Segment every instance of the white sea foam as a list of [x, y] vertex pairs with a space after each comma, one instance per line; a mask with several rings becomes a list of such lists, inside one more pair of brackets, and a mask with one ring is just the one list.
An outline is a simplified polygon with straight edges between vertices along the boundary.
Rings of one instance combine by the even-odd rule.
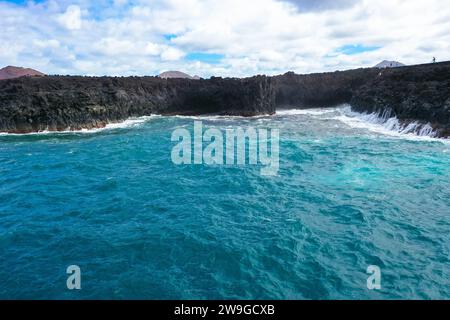
[[411, 122], [413, 123], [403, 124], [394, 116], [392, 116], [390, 112], [386, 111], [382, 113], [360, 113], [352, 111], [350, 105], [345, 104], [332, 108], [293, 109], [278, 110], [276, 116], [287, 116], [304, 115], [313, 117], [317, 119], [330, 120], [336, 120], [352, 128], [369, 130], [371, 132], [388, 136], [412, 140], [427, 141], [438, 141], [450, 144], [450, 139], [437, 138], [437, 133], [429, 123]]
[[[429, 123], [414, 122], [407, 124], [402, 124], [395, 116], [392, 118], [390, 112], [378, 113], [360, 113], [352, 111], [350, 105], [347, 104], [332, 108], [292, 109], [278, 110], [275, 116], [286, 116], [305, 115], [326, 120], [336, 120], [350, 127], [358, 129], [365, 129], [375, 133], [393, 137], [404, 138], [412, 140], [429, 141], [438, 141], [450, 144], [450, 139], [435, 138], [437, 134], [433, 129]], [[101, 128], [74, 130], [69, 129], [62, 131], [43, 131], [24, 134], [0, 133], [0, 136], [59, 134], [77, 133], [90, 134], [96, 133], [104, 131], [137, 126], [157, 117], [163, 117], [158, 115], [152, 115], [135, 118], [131, 118], [122, 122], [114, 123], [109, 123], [105, 127]], [[208, 121], [239, 120], [246, 120], [251, 121], [254, 119], [261, 121], [271, 120], [271, 115], [262, 115], [251, 117], [210, 115], [198, 116], [188, 116], [176, 115], [169, 118], [176, 118]]]
[[170, 116], [174, 118], [187, 119], [206, 121], [213, 121], [234, 120], [248, 120], [250, 121], [256, 119], [261, 119], [265, 118], [270, 119], [271, 115], [267, 114], [262, 114], [264, 115], [250, 116], [252, 117], [239, 116], [235, 116], [213, 115], [206, 115], [192, 116], [178, 115]]
[[364, 129], [380, 134], [416, 140], [439, 141], [447, 141], [447, 139], [441, 139], [437, 138], [437, 133], [429, 123], [421, 123], [417, 121], [410, 123], [403, 123], [400, 121], [388, 111], [381, 113], [360, 113], [352, 111], [350, 105], [346, 105], [338, 109], [338, 115], [331, 118], [339, 121], [353, 128]]
[[316, 108], [312, 109], [294, 109], [278, 110], [275, 114], [279, 116], [296, 115], [304, 115], [321, 116], [321, 115], [333, 113], [337, 111], [337, 108], [325, 108], [317, 109], [319, 108]]
[[53, 131], [47, 130], [36, 132], [22, 134], [10, 133], [0, 133], [0, 136], [15, 136], [34, 135], [38, 135], [61, 134], [74, 134], [78, 133], [87, 134], [92, 134], [104, 131], [110, 130], [127, 128], [136, 126], [144, 123], [159, 116], [157, 115], [153, 115], [149, 116], [145, 116], [136, 118], [131, 118], [121, 122], [113, 123], [108, 123], [105, 127], [89, 129], [73, 130], [70, 127], [65, 130], [61, 131]]
[[[92, 134], [104, 131], [132, 127], [140, 125], [152, 119], [164, 117], [160, 115], [152, 115], [150, 116], [146, 116], [128, 119], [124, 121], [115, 123], [108, 123], [105, 127], [89, 129], [73, 130], [70, 128], [60, 131], [53, 131], [47, 130], [22, 134], [0, 132], [0, 136], [13, 136], [36, 135], [66, 134]], [[171, 118], [188, 119], [204, 121], [224, 121], [228, 120], [232, 121], [239, 120], [245, 120], [249, 121], [256, 120], [270, 120], [271, 115], [260, 115], [251, 117], [235, 116], [208, 115], [200, 116], [183, 116], [181, 115], [167, 116], [167, 118]]]

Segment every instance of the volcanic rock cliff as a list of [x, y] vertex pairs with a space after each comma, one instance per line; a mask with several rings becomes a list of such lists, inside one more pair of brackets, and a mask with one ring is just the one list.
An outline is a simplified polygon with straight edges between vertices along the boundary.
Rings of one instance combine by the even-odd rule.
[[163, 79], [155, 77], [133, 77], [125, 78], [103, 77], [99, 78], [83, 77], [66, 77], [52, 76], [37, 78], [26, 77], [0, 81], [0, 131], [5, 132], [23, 133], [47, 130], [60, 130], [102, 127], [108, 123], [121, 121], [128, 118], [153, 114], [172, 115], [197, 115], [210, 114], [252, 116], [264, 114], [273, 114], [277, 108], [297, 108], [328, 107], [346, 103], [351, 104], [353, 110], [360, 112], [382, 112], [387, 111], [404, 123], [415, 122], [430, 123], [440, 137], [450, 137], [450, 62], [386, 69], [370, 68], [328, 73], [301, 75], [290, 73], [273, 77], [260, 76], [242, 79], [231, 79], [213, 78], [206, 80], [174, 79]]
[[275, 94], [270, 78], [264, 76], [242, 79], [232, 79], [212, 78], [208, 80], [162, 79], [154, 77], [137, 77], [123, 78], [103, 77], [99, 78], [50, 76], [43, 78], [23, 78], [0, 81], [0, 131], [14, 133], [24, 133], [48, 130], [53, 131], [87, 129], [104, 126], [110, 122], [118, 122], [128, 118], [154, 114], [171, 115], [193, 115], [210, 114], [252, 116], [263, 114], [273, 114], [275, 110]]
[[429, 123], [439, 137], [450, 137], [450, 62], [438, 63], [385, 69], [381, 70], [377, 68], [359, 69], [339, 72], [303, 75], [298, 75], [291, 73], [274, 77], [274, 83], [276, 94], [276, 103], [278, 108], [297, 108], [328, 107], [345, 103], [349, 103], [354, 111], [369, 113], [385, 113], [397, 118], [403, 124], [417, 122], [425, 124]]
[[355, 92], [364, 84], [374, 78], [380, 73], [379, 69], [361, 69], [345, 71], [339, 71], [328, 73], [321, 73], [304, 75], [300, 75], [289, 72], [283, 75], [274, 77], [274, 82], [276, 93], [276, 104], [278, 108], [309, 108], [328, 107], [350, 102]]
[[437, 131], [437, 135], [441, 137], [450, 137], [450, 63], [439, 63], [389, 69], [385, 69], [379, 72], [377, 76], [367, 81], [355, 91], [350, 101], [353, 111], [371, 113], [375, 112], [382, 113], [386, 113], [396, 117], [405, 124], [418, 121], [424, 123], [429, 123]]

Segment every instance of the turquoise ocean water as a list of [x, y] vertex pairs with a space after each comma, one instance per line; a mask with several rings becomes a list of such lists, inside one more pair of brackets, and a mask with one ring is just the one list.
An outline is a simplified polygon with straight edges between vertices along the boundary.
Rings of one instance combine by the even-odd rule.
[[[175, 166], [171, 160], [171, 132], [177, 128], [192, 129], [194, 118], [171, 117], [152, 117], [94, 132], [0, 136], [0, 299], [334, 299], [450, 299], [450, 144], [444, 141], [388, 132], [384, 127], [343, 115], [340, 109], [302, 111], [284, 111], [275, 116], [249, 119], [206, 117], [201, 119], [205, 127], [226, 128], [232, 126], [280, 129], [280, 168], [278, 177], [261, 177], [259, 166]], [[68, 265], [80, 265], [82, 291], [69, 291], [66, 287]], [[382, 273], [382, 289], [378, 291], [367, 290], [368, 265], [378, 265]]]

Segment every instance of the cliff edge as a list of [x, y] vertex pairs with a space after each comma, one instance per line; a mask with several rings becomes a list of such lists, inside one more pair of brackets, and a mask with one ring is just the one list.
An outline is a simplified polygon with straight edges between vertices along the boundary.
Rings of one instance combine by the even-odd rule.
[[198, 115], [209, 114], [251, 116], [275, 113], [275, 96], [271, 78], [260, 76], [243, 79], [231, 79], [213, 78], [206, 80], [174, 79], [163, 79], [155, 77], [131, 77], [125, 78], [103, 77], [98, 78], [88, 77], [71, 77], [50, 76], [41, 78], [22, 78], [0, 81], [0, 131], [12, 133], [27, 133], [47, 130], [54, 131], [87, 129], [104, 127], [107, 123], [123, 121], [130, 117], [137, 117], [155, 114], [168, 115]]
[[191, 79], [164, 79], [157, 77], [130, 77], [126, 78], [112, 77], [62, 77], [58, 76], [36, 77], [25, 77], [0, 81], [0, 132], [25, 133], [47, 130], [55, 131], [102, 127], [108, 123], [122, 121], [128, 118], [154, 114], [169, 115], [201, 115], [208, 114], [250, 116], [275, 113], [276, 108], [308, 108], [327, 107], [348, 103], [354, 111], [387, 113], [398, 118], [404, 125], [412, 122], [429, 123], [439, 137], [450, 137], [450, 62], [382, 69], [371, 68], [303, 75], [295, 74], [291, 72], [275, 77], [258, 76], [244, 79], [231, 78]]

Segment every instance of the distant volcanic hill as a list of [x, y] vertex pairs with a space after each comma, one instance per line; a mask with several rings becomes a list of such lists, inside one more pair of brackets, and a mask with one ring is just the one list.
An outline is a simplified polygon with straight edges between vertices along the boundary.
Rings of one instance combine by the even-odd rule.
[[168, 71], [160, 74], [159, 77], [165, 79], [174, 78], [189, 79], [198, 80], [201, 78], [198, 76], [193, 76], [193, 77], [185, 73], [178, 71]]
[[33, 69], [27, 68], [17, 67], [11, 66], [7, 66], [7, 67], [0, 69], [0, 80], [17, 78], [25, 76], [31, 76], [29, 77], [40, 76], [44, 76], [46, 75], [42, 73]]
[[391, 61], [385, 60], [375, 66], [375, 68], [392, 68], [401, 67], [405, 66], [405, 65], [401, 63], [396, 61]]

